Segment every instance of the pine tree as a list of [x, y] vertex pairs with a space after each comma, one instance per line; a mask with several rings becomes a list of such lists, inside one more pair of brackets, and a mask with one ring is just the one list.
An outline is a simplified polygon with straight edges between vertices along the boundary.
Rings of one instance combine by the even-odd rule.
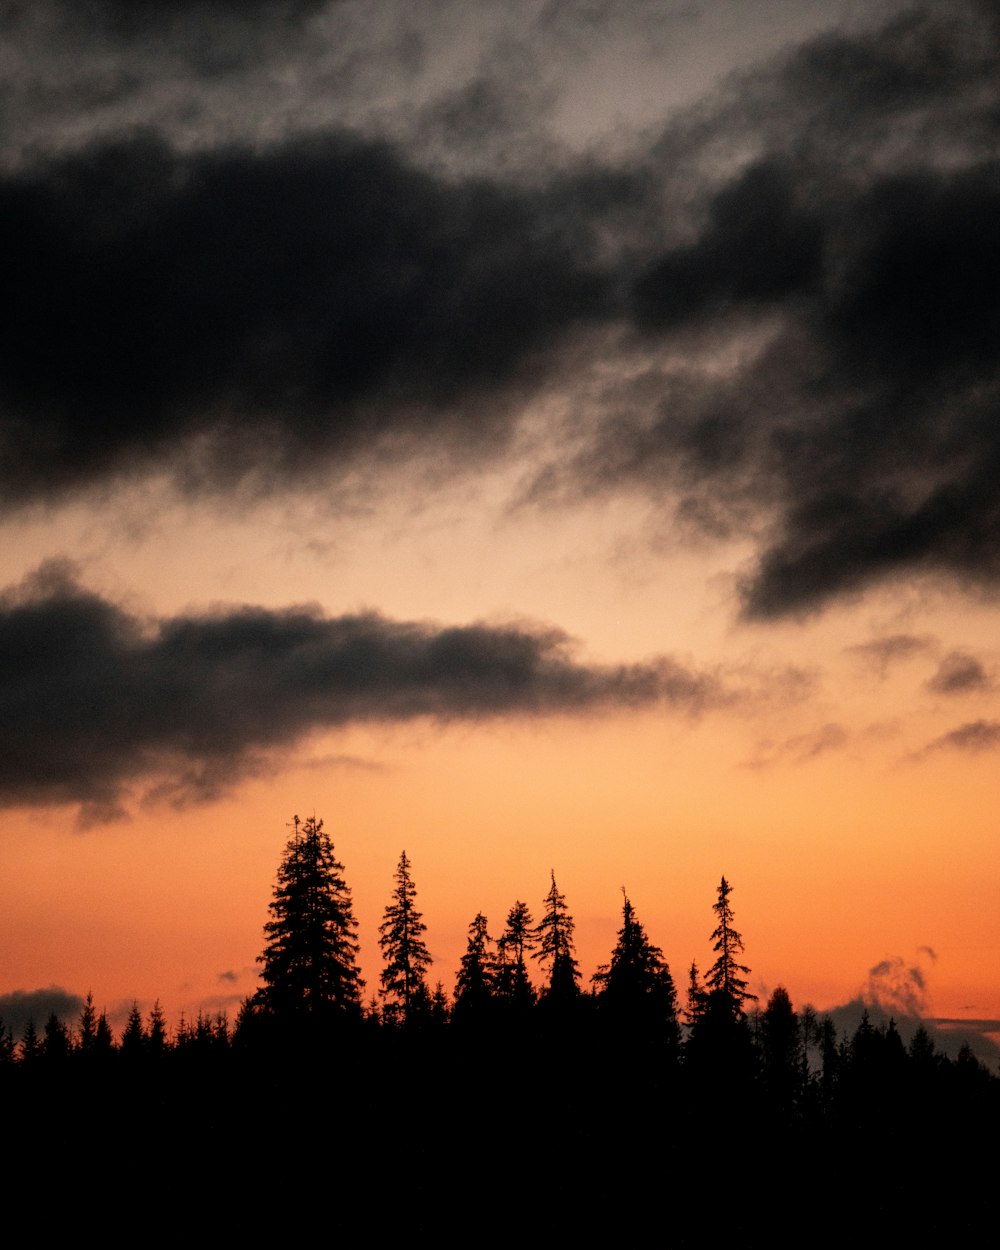
[[469, 926], [466, 952], [463, 956], [457, 976], [454, 998], [453, 1019], [458, 1022], [482, 1018], [490, 1009], [493, 1000], [496, 971], [495, 964], [490, 948], [492, 942], [487, 930], [487, 918], [481, 912], [477, 914]]
[[54, 1011], [48, 1015], [41, 1044], [43, 1057], [49, 1062], [59, 1062], [65, 1060], [70, 1053], [71, 1047], [69, 1032], [66, 1026], [58, 1017]]
[[761, 1017], [760, 1043], [763, 1087], [767, 1095], [770, 1112], [779, 1117], [787, 1117], [802, 1094], [803, 1048], [799, 1018], [793, 1007], [787, 991], [783, 986], [776, 986]]
[[579, 971], [574, 955], [573, 931], [575, 926], [566, 904], [565, 897], [558, 890], [552, 869], [550, 889], [544, 900], [545, 910], [532, 936], [537, 946], [532, 955], [548, 973], [548, 983], [542, 994], [542, 1001], [551, 1005], [568, 1004], [579, 998]]
[[0, 1070], [12, 1064], [15, 1060], [16, 1048], [12, 1030], [6, 1026], [2, 1018], [0, 1018]]
[[343, 878], [343, 866], [335, 857], [332, 842], [314, 815], [301, 823], [295, 815], [269, 908], [272, 918], [263, 928], [268, 941], [258, 961], [263, 965], [262, 977], [264, 984], [255, 996], [255, 1005], [267, 1015], [286, 1020], [359, 1019], [363, 984], [357, 962], [359, 947], [350, 891]]
[[729, 898], [731, 887], [723, 876], [713, 908], [718, 922], [711, 936], [717, 957], [706, 975], [704, 990], [697, 985], [696, 968], [692, 965], [690, 1025], [685, 1044], [685, 1063], [693, 1078], [701, 1084], [700, 1097], [712, 1097], [717, 1106], [730, 1097], [738, 1101], [749, 1096], [755, 1068], [756, 1056], [744, 1004], [757, 999], [747, 988], [748, 967], [737, 961], [744, 948], [740, 934], [735, 930]]
[[687, 999], [687, 1004], [684, 1015], [684, 1023], [690, 1032], [704, 1013], [706, 1004], [707, 993], [701, 981], [697, 963], [693, 960], [689, 969]]
[[21, 1063], [31, 1067], [36, 1064], [42, 1054], [42, 1042], [38, 1034], [33, 1018], [29, 1018], [25, 1026], [19, 1045], [19, 1054]]
[[433, 961], [422, 937], [427, 927], [415, 904], [416, 892], [410, 873], [410, 862], [403, 850], [394, 877], [396, 885], [379, 929], [379, 941], [385, 965], [381, 975], [381, 992], [384, 1002], [383, 1015], [407, 1025], [413, 1023], [429, 1009], [430, 998], [425, 974]]
[[153, 1057], [158, 1058], [164, 1054], [168, 1048], [168, 1035], [165, 1017], [160, 1002], [156, 1000], [149, 1014], [148, 1035], [148, 1052]]
[[706, 975], [706, 981], [709, 991], [722, 996], [733, 1014], [743, 1014], [746, 1001], [756, 1001], [756, 996], [747, 990], [750, 968], [737, 961], [744, 950], [743, 938], [733, 926], [733, 915], [729, 900], [732, 888], [723, 875], [718, 890], [718, 897], [713, 909], [718, 919], [718, 923], [711, 936], [717, 959]]
[[518, 1011], [526, 1010], [535, 1004], [535, 992], [527, 973], [525, 951], [530, 952], [534, 944], [534, 922], [527, 904], [518, 900], [509, 911], [504, 931], [498, 940], [497, 983], [497, 1000], [506, 1007]]
[[592, 978], [598, 990], [598, 1003], [601, 1009], [625, 1024], [657, 1028], [665, 1033], [668, 1044], [675, 1050], [679, 1042], [676, 992], [672, 976], [660, 949], [650, 941], [623, 888], [623, 921], [609, 965], [603, 965]]
[[123, 1059], [131, 1063], [139, 1061], [145, 1054], [147, 1047], [147, 1035], [143, 1025], [141, 1013], [137, 1002], [133, 1001], [120, 1042], [120, 1049]]
[[79, 1019], [77, 1029], [78, 1034], [77, 1047], [80, 1054], [86, 1057], [92, 1056], [95, 1047], [97, 1032], [97, 1014], [94, 1005], [92, 992], [88, 991]]

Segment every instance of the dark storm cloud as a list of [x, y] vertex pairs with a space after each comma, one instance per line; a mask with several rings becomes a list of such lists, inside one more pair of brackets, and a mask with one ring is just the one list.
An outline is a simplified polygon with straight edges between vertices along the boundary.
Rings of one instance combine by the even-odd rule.
[[937, 671], [926, 685], [932, 692], [940, 694], [961, 694], [989, 689], [991, 684], [983, 666], [976, 658], [965, 653], [956, 651], [949, 654], [942, 659]]
[[[899, 574], [928, 573], [995, 589], [1000, 585], [1000, 365], [995, 346], [1000, 337], [1000, 61], [997, 25], [987, 10], [964, 4], [946, 15], [934, 8], [905, 16], [879, 32], [818, 39], [770, 70], [735, 83], [714, 116], [703, 112], [665, 132], [662, 148], [666, 197], [678, 210], [663, 223], [668, 246], [648, 259], [631, 289], [630, 311], [651, 362], [639, 388], [604, 396], [614, 415], [573, 469], [590, 488], [614, 489], [629, 480], [680, 496], [678, 518], [713, 532], [755, 532], [760, 556], [742, 587], [744, 615], [758, 619], [808, 611]], [[736, 163], [722, 145], [748, 155]]]
[[[534, 85], [532, 52], [522, 31], [476, 46], [453, 84], [412, 86], [431, 47], [433, 22], [411, 34], [410, 113], [383, 93], [365, 114], [366, 70], [317, 69], [317, 49], [379, 25], [355, 5], [313, 13], [307, 4], [211, 9], [225, 23], [314, 32], [257, 64], [243, 35], [230, 40], [242, 75], [227, 96], [223, 72], [198, 61], [175, 27], [165, 44], [203, 86], [189, 130], [168, 88], [148, 89], [139, 52], [114, 57], [107, 74], [132, 75], [128, 109], [92, 104], [77, 131], [65, 102], [0, 177], [5, 308], [0, 350], [0, 489], [7, 506], [162, 468], [190, 490], [273, 489], [393, 454], [476, 468], [507, 449], [519, 416], [544, 385], [564, 388], [573, 421], [551, 431], [534, 495], [648, 489], [684, 526], [754, 539], [758, 555], [740, 590], [747, 619], [804, 613], [896, 577], [928, 574], [995, 591], [1000, 585], [1000, 165], [1000, 28], [994, 6], [970, 2], [914, 8], [881, 25], [822, 35], [726, 84], [617, 158], [571, 155], [530, 123], [539, 99], [567, 84]], [[295, 78], [299, 70], [328, 77], [332, 112], [316, 117], [298, 96], [286, 119], [237, 127], [240, 101], [253, 114], [254, 87]], [[350, 81], [369, 138], [330, 128]], [[551, 56], [580, 54], [566, 24], [531, 26]], [[44, 114], [47, 90], [20, 64], [17, 108]], [[127, 115], [148, 121], [146, 133], [108, 137]], [[382, 107], [392, 143], [373, 139]], [[586, 10], [600, 32], [604, 8]]]
[[266, 766], [268, 753], [289, 748], [313, 731], [359, 723], [554, 715], [661, 706], [692, 714], [732, 700], [718, 678], [690, 670], [668, 658], [616, 667], [579, 663], [564, 633], [524, 625], [451, 627], [389, 620], [374, 613], [329, 618], [309, 607], [281, 610], [247, 607], [147, 622], [75, 583], [64, 568], [48, 565], [0, 602], [0, 802], [7, 805], [81, 802], [83, 823], [96, 823], [122, 814], [121, 802], [131, 783], [145, 778], [147, 796], [180, 802], [220, 794], [233, 780]]
[[445, 185], [407, 166], [391, 148], [341, 136], [295, 142], [258, 154], [242, 148], [184, 157], [148, 135], [87, 150], [0, 180], [0, 215], [6, 224], [0, 251], [6, 293], [0, 342], [0, 481], [5, 501], [55, 496], [62, 490], [180, 458], [189, 485], [209, 490], [251, 478], [269, 486], [365, 447], [420, 449], [424, 440], [489, 454], [506, 437], [507, 423], [490, 401], [539, 363], [542, 353], [576, 320], [594, 316], [604, 284], [590, 266], [582, 221], [553, 202], [481, 183]]

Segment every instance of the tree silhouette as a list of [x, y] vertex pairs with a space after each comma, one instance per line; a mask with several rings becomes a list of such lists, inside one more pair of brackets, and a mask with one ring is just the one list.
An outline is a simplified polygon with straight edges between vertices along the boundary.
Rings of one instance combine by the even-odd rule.
[[579, 970], [574, 955], [573, 933], [575, 925], [566, 905], [565, 897], [558, 890], [552, 869], [550, 889], [544, 900], [545, 910], [533, 934], [537, 947], [531, 955], [548, 974], [548, 982], [542, 994], [542, 1001], [550, 1005], [567, 1004], [579, 998]]
[[772, 993], [761, 1017], [760, 1043], [763, 1085], [772, 1113], [780, 1117], [788, 1116], [801, 1094], [803, 1045], [799, 1018], [793, 1008], [787, 990], [779, 984]]
[[134, 1000], [121, 1036], [120, 1049], [123, 1059], [135, 1063], [145, 1055], [148, 1040], [138, 1003]]
[[95, 1050], [97, 1034], [97, 1015], [93, 1000], [92, 992], [88, 991], [79, 1019], [77, 1029], [78, 1035], [77, 1048], [80, 1054], [86, 1057], [91, 1056]]
[[732, 889], [723, 875], [718, 890], [717, 902], [712, 907], [719, 921], [711, 936], [717, 958], [706, 975], [706, 981], [709, 991], [722, 995], [734, 1014], [741, 1014], [747, 1001], [756, 1001], [756, 996], [747, 989], [750, 968], [737, 960], [744, 950], [743, 938], [733, 926], [733, 914], [729, 899]]
[[504, 931], [498, 940], [497, 981], [497, 997], [505, 1007], [519, 1011], [526, 1010], [533, 1006], [535, 1001], [535, 992], [527, 973], [525, 952], [531, 950], [534, 944], [534, 922], [527, 904], [518, 900], [509, 911]]
[[384, 1000], [383, 1015], [391, 1021], [410, 1024], [428, 1011], [430, 999], [425, 974], [433, 961], [422, 937], [427, 927], [415, 904], [416, 892], [410, 873], [410, 862], [403, 850], [394, 877], [396, 884], [390, 904], [386, 908], [379, 929], [379, 941], [385, 965], [381, 975], [381, 993]]
[[679, 1039], [676, 992], [672, 976], [660, 949], [650, 941], [623, 888], [623, 920], [610, 963], [599, 968], [593, 979], [598, 991], [599, 1006], [625, 1025], [654, 1028], [662, 1032], [672, 1049], [676, 1049]]
[[738, 960], [744, 949], [742, 938], [733, 925], [729, 883], [722, 877], [713, 909], [718, 922], [711, 936], [717, 958], [706, 974], [704, 988], [697, 985], [697, 970], [692, 964], [689, 1015], [689, 1030], [684, 1047], [686, 1068], [699, 1088], [699, 1096], [710, 1101], [714, 1112], [730, 1098], [735, 1106], [748, 1095], [757, 1061], [744, 1004], [757, 998], [747, 989], [749, 968]]
[[350, 891], [344, 880], [342, 864], [335, 857], [332, 842], [314, 815], [301, 824], [297, 815], [293, 818], [292, 833], [285, 848], [269, 910], [273, 918], [265, 924], [266, 946], [258, 960], [263, 966], [262, 977], [264, 984], [254, 997], [256, 1007], [276, 1019], [354, 1019], [360, 1017], [362, 982], [357, 963], [359, 945]]
[[168, 1036], [165, 1016], [160, 1003], [156, 1000], [149, 1014], [148, 1021], [148, 1050], [150, 1055], [157, 1058], [164, 1054], [168, 1047]]
[[490, 947], [491, 940], [487, 930], [487, 918], [480, 911], [469, 925], [466, 952], [463, 956], [457, 976], [454, 998], [453, 1019], [458, 1023], [482, 1018], [490, 1009], [494, 997], [495, 965]]

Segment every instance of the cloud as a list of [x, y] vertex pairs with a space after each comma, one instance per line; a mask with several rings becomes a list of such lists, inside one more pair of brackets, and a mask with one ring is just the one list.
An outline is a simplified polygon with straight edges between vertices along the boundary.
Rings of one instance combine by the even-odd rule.
[[943, 658], [936, 673], [927, 682], [928, 689], [937, 694], [958, 694], [989, 689], [990, 682], [983, 666], [976, 658], [963, 652], [956, 651], [950, 653]]
[[629, 481], [673, 500], [684, 523], [706, 517], [706, 531], [753, 537], [758, 554], [742, 584], [742, 612], [748, 620], [800, 615], [899, 576], [928, 575], [988, 588], [1000, 588], [1000, 509], [996, 494], [1000, 441], [994, 416], [1000, 399], [1000, 372], [994, 347], [1000, 327], [1000, 183], [994, 152], [1000, 128], [999, 29], [980, 6], [962, 5], [953, 14], [933, 6], [895, 19], [878, 31], [824, 36], [732, 84], [715, 105], [667, 128], [662, 141], [662, 193], [667, 203], [659, 253], [652, 251], [629, 288], [629, 310], [648, 362], [633, 383], [605, 392], [607, 420], [596, 420], [593, 441], [556, 478], [612, 491]]
[[883, 1011], [899, 1013], [904, 1016], [921, 1017], [924, 1013], [926, 1005], [926, 980], [923, 972], [918, 964], [909, 963], [899, 956], [882, 959], [869, 970], [867, 982], [861, 994], [862, 1000], [868, 1005], [880, 1007]]
[[[583, 152], [527, 121], [550, 86], [532, 89], [533, 38], [577, 67], [587, 59], [576, 21], [502, 8], [490, 33], [445, 39], [422, 19], [390, 35], [358, 5], [197, 5], [198, 23], [172, 21], [162, 43], [128, 34], [124, 4], [96, 5], [102, 21], [124, 30], [115, 57], [99, 57], [66, 6], [57, 6], [53, 58], [21, 56], [12, 102], [39, 127], [0, 160], [5, 298], [0, 349], [0, 486], [6, 508], [159, 472], [193, 494], [290, 490], [393, 460], [431, 462], [443, 472], [482, 471], [520, 445], [515, 434], [555, 390], [574, 419], [548, 427], [534, 472], [536, 504], [604, 492], [646, 491], [685, 528], [751, 540], [756, 552], [740, 587], [742, 616], [753, 621], [807, 613], [898, 577], [931, 576], [994, 593], [999, 589], [1000, 366], [994, 346], [1000, 336], [1000, 26], [988, 5], [932, 3], [798, 44], [618, 144], [596, 142]], [[283, 113], [258, 101], [301, 73], [311, 88]], [[65, 63], [77, 59], [91, 76], [47, 114]], [[44, 46], [36, 21], [21, 7], [12, 28], [26, 49]], [[616, 23], [614, 39], [632, 40], [650, 11], [641, 4]], [[659, 34], [695, 19], [672, 7]], [[390, 61], [405, 84], [387, 95]], [[449, 80], [444, 47], [459, 67]]]
[[992, 1070], [1000, 1057], [1000, 1049], [992, 1035], [1000, 1032], [1000, 1023], [990, 1019], [946, 1019], [927, 1016], [927, 977], [918, 960], [936, 964], [938, 957], [933, 948], [925, 945], [917, 948], [918, 962], [909, 961], [900, 956], [891, 956], [877, 962], [869, 971], [865, 985], [855, 998], [824, 1013], [831, 1018], [840, 1034], [849, 1039], [856, 1030], [865, 1011], [875, 1026], [884, 1028], [893, 1019], [904, 1042], [909, 1043], [918, 1027], [923, 1026], [938, 1049], [954, 1059], [964, 1043], [968, 1043], [976, 1057]]
[[715, 674], [697, 672], [668, 657], [618, 666], [582, 663], [565, 633], [528, 624], [454, 626], [392, 621], [374, 612], [330, 617], [310, 605], [279, 610], [243, 606], [146, 621], [77, 584], [67, 566], [50, 563], [0, 598], [0, 802], [8, 805], [79, 803], [84, 824], [123, 814], [131, 784], [144, 779], [148, 799], [178, 802], [216, 797], [238, 778], [275, 768], [275, 754], [287, 751], [315, 731], [371, 722], [390, 723], [426, 718], [441, 722], [515, 716], [578, 715], [658, 706], [691, 714], [738, 699]]
[[72, 1023], [83, 1009], [84, 1001], [81, 997], [53, 984], [48, 988], [32, 990], [19, 989], [0, 995], [0, 1019], [13, 1034], [15, 1040], [19, 1040], [28, 1022], [33, 1021], [40, 1035], [48, 1017], [53, 1013], [65, 1023]]
[[926, 746], [920, 754], [923, 755], [943, 749], [951, 749], [968, 753], [978, 753], [1000, 748], [1000, 722], [996, 721], [979, 720], [966, 723], [936, 738]]
[[89, 484], [167, 468], [191, 491], [288, 487], [366, 453], [424, 455], [451, 447], [456, 457], [492, 457], [507, 440], [511, 416], [500, 399], [516, 383], [537, 385], [552, 345], [603, 307], [606, 281], [595, 266], [586, 217], [572, 200], [479, 182], [447, 184], [415, 169], [388, 145], [334, 133], [288, 141], [264, 151], [233, 147], [184, 155], [148, 132], [45, 159], [0, 179], [0, 205], [7, 225], [0, 248], [7, 289], [0, 350], [0, 482], [6, 502], [54, 497]]
[[767, 768], [785, 760], [797, 765], [806, 763], [828, 752], [842, 749], [850, 739], [847, 731], [839, 723], [829, 722], [808, 733], [795, 735], [777, 744], [762, 742], [754, 759], [748, 762], [748, 767], [755, 769]]
[[880, 680], [885, 680], [890, 666], [897, 661], [907, 659], [925, 652], [935, 644], [930, 638], [904, 634], [898, 634], [875, 639], [865, 643], [851, 645], [844, 649], [845, 653], [861, 662], [865, 667], [876, 674]]

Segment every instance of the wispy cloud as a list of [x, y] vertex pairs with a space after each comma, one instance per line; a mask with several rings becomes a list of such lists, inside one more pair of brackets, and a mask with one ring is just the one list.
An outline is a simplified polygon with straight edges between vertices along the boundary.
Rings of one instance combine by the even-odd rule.
[[907, 634], [896, 634], [873, 639], [867, 642], [849, 646], [844, 649], [846, 655], [856, 660], [868, 671], [872, 672], [881, 680], [885, 679], [891, 666], [897, 662], [925, 653], [935, 646], [935, 640], [925, 636], [918, 636]]
[[955, 695], [990, 689], [991, 684], [985, 669], [979, 660], [965, 652], [953, 651], [943, 658], [936, 672], [927, 682], [927, 688], [935, 694]]
[[917, 758], [943, 749], [975, 754], [1000, 748], [1000, 721], [984, 720], [977, 720], [962, 725], [934, 739], [919, 752]]

